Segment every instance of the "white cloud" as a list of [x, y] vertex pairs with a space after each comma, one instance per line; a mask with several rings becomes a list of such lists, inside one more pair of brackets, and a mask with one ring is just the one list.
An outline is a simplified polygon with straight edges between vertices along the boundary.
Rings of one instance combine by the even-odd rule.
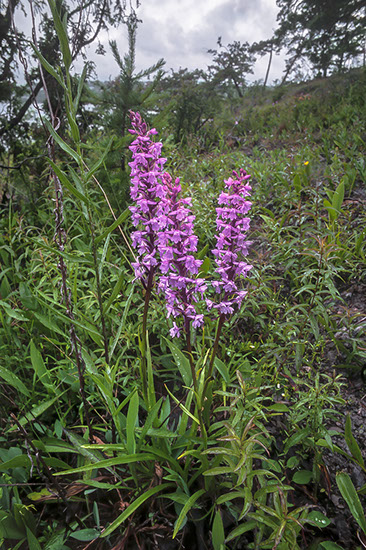
[[[206, 69], [212, 58], [206, 51], [211, 48], [216, 50], [218, 37], [222, 36], [223, 45], [236, 41], [253, 43], [271, 37], [276, 26], [276, 15], [278, 10], [275, 0], [141, 0], [141, 4], [137, 12], [138, 18], [142, 20], [138, 28], [136, 46], [136, 62], [138, 70], [149, 67], [163, 57], [166, 61], [165, 70], [184, 68], [192, 69], [197, 68]], [[119, 28], [101, 32], [99, 39], [107, 51], [104, 56], [96, 54], [97, 43], [92, 44], [88, 49], [87, 58], [95, 62], [97, 75], [100, 80], [105, 80], [118, 74], [118, 67], [109, 48], [109, 40], [116, 40], [121, 56], [127, 51], [127, 28], [122, 24]], [[249, 80], [264, 79], [269, 56], [257, 60], [254, 75], [249, 75]], [[270, 80], [281, 77], [284, 64], [282, 57], [274, 57]], [[82, 60], [77, 60], [75, 69], [81, 72]], [[20, 21], [22, 27], [28, 24], [22, 17]]]

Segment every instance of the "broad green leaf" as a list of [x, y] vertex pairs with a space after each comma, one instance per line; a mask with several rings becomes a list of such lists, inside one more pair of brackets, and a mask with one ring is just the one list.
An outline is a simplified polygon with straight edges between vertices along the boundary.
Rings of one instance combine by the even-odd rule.
[[7, 303], [1, 300], [0, 301], [0, 305], [3, 306], [5, 311], [6, 315], [17, 320], [22, 321], [29, 321], [28, 317], [23, 314], [20, 309], [12, 309], [12, 307]]
[[247, 532], [255, 529], [258, 525], [257, 521], [251, 520], [250, 521], [246, 521], [244, 524], [240, 525], [237, 527], [232, 531], [231, 532], [226, 539], [226, 542], [229, 542], [235, 538]]
[[[64, 431], [71, 443], [75, 448], [75, 450], [93, 464], [98, 464], [103, 460], [103, 456], [97, 449], [97, 445], [86, 445], [86, 441], [80, 436], [73, 433], [69, 431], [64, 428]], [[120, 476], [112, 469], [107, 466], [106, 469], [116, 477], [120, 480]]]
[[359, 497], [356, 490], [350, 477], [347, 473], [342, 472], [336, 474], [336, 480], [337, 484], [342, 496], [346, 502], [353, 516], [365, 534], [366, 534], [366, 521], [364, 511], [361, 504]]
[[190, 386], [192, 383], [192, 373], [189, 360], [182, 352], [172, 341], [166, 340], [167, 343], [170, 349], [182, 378], [185, 385]]
[[174, 484], [170, 483], [164, 483], [146, 491], [128, 506], [113, 523], [106, 528], [101, 535], [101, 538], [104, 538], [108, 536], [122, 523], [133, 513], [147, 500], [151, 497], [158, 493], [163, 491], [168, 488], [172, 488]]
[[361, 235], [356, 236], [355, 243], [355, 253], [358, 257], [360, 255], [361, 249], [366, 241], [366, 230], [359, 234]]
[[334, 193], [332, 201], [332, 206], [336, 211], [338, 213], [341, 211], [341, 207], [344, 199], [345, 189], [345, 185], [343, 180], [337, 187], [337, 188]]
[[1, 472], [9, 470], [9, 469], [21, 467], [25, 468], [32, 465], [29, 457], [26, 455], [22, 454], [14, 457], [6, 461], [7, 462], [0, 463], [0, 470]]
[[34, 312], [33, 314], [35, 318], [44, 327], [54, 332], [63, 336], [65, 336], [65, 334], [63, 330], [59, 327], [55, 321], [48, 316], [38, 312]]
[[305, 470], [302, 470], [295, 472], [292, 479], [293, 482], [299, 484], [307, 484], [313, 479], [313, 475], [312, 471]]
[[[10, 292], [12, 292], [10, 284], [8, 279], [6, 275], [4, 273], [3, 276], [0, 287], [0, 294], [4, 300], [5, 299], [12, 293]], [[5, 270], [3, 268], [3, 274]]]
[[233, 472], [233, 468], [231, 467], [216, 467], [203, 472], [204, 477], [205, 476], [214, 476], [231, 473]]
[[100, 531], [96, 529], [90, 528], [85, 528], [87, 529], [83, 529], [70, 533], [70, 537], [79, 541], [85, 541], [85, 542], [94, 540], [100, 536]]
[[[103, 311], [104, 315], [110, 308], [112, 304], [120, 292], [121, 289], [125, 280], [126, 275], [122, 270], [119, 275], [119, 277], [116, 284], [115, 285], [111, 295], [104, 307]], [[127, 305], [128, 301], [128, 299], [124, 308], [124, 312]], [[130, 294], [130, 296], [133, 291], [134, 289], [133, 287], [130, 293]]]
[[229, 370], [225, 364], [220, 359], [216, 357], [214, 361], [214, 365], [217, 370], [220, 374], [224, 381], [228, 384], [230, 383], [230, 377]]
[[245, 498], [245, 493], [244, 489], [240, 489], [240, 490], [233, 491], [225, 494], [217, 498], [216, 503], [218, 505], [220, 505], [231, 500], [239, 498]]
[[337, 211], [333, 208], [331, 203], [328, 200], [324, 199], [323, 203], [328, 212], [329, 218], [331, 222], [335, 221], [338, 215]]
[[225, 540], [225, 536], [223, 523], [220, 510], [216, 510], [212, 528], [212, 543], [215, 550], [224, 550]]
[[296, 445], [300, 443], [302, 441], [309, 436], [310, 432], [309, 428], [304, 428], [300, 430], [299, 430], [287, 439], [284, 448], [284, 454], [286, 454], [291, 447]]
[[176, 521], [174, 529], [172, 538], [174, 539], [182, 525], [188, 513], [195, 503], [206, 491], [205, 489], [201, 489], [189, 497], [187, 501], [183, 507]]
[[16, 390], [25, 395], [28, 396], [30, 395], [28, 390], [22, 381], [12, 372], [11, 371], [0, 366], [0, 378], [1, 378], [8, 384], [16, 389]]
[[350, 415], [347, 414], [345, 426], [345, 439], [348, 447], [352, 455], [363, 468], [364, 466], [364, 460], [359, 446], [357, 442], [352, 433], [352, 428]]
[[282, 403], [276, 403], [274, 404], [269, 406], [268, 409], [269, 411], [280, 412], [289, 412], [289, 410], [290, 410], [288, 406]]
[[54, 496], [54, 497], [56, 501], [59, 499], [58, 495], [51, 491], [46, 488], [44, 488], [39, 491], [40, 492], [36, 492], [28, 493], [26, 497], [32, 501], [36, 502], [45, 497], [49, 498], [50, 497]]
[[325, 515], [318, 511], [312, 511], [307, 515], [307, 520], [309, 520], [313, 521], [316, 525], [317, 526], [321, 528], [327, 527], [331, 522]]
[[164, 494], [161, 498], [167, 499], [182, 505], [183, 506], [187, 501], [187, 493], [183, 492], [183, 491], [179, 489], [174, 493], [172, 493]]
[[27, 284], [23, 282], [20, 282], [19, 287], [19, 293], [20, 299], [23, 305], [24, 306], [29, 309], [33, 311], [37, 309], [38, 307], [38, 303]]
[[325, 541], [320, 544], [320, 548], [322, 548], [325, 550], [344, 550], [344, 549], [335, 543], [330, 541]]
[[77, 145], [80, 141], [80, 134], [78, 126], [76, 122], [75, 117], [76, 113], [74, 111], [73, 103], [70, 91], [68, 89], [68, 92], [66, 96], [65, 106], [67, 117], [71, 131], [72, 140]]
[[10, 539], [15, 540], [23, 539], [25, 534], [25, 530], [20, 528], [11, 514], [0, 509], [0, 536], [6, 539]]
[[202, 260], [205, 258], [209, 249], [209, 245], [207, 244], [198, 252], [197, 257], [197, 259]]
[[199, 270], [199, 276], [202, 277], [203, 277], [208, 274], [209, 270], [210, 270], [211, 262], [210, 258], [206, 256], [203, 261], [201, 266]]
[[315, 316], [311, 313], [308, 314], [308, 315], [311, 327], [315, 338], [318, 339], [319, 337], [319, 327], [318, 322]]
[[246, 516], [252, 506], [253, 498], [251, 489], [249, 487], [245, 487], [244, 490], [244, 502], [243, 507], [239, 516], [238, 519], [240, 521]]
[[27, 526], [26, 529], [28, 546], [29, 550], [42, 550], [42, 549], [37, 539], [31, 530]]
[[[54, 315], [64, 321], [69, 325], [72, 324], [83, 330], [92, 337], [92, 338], [97, 344], [102, 345], [102, 338], [99, 332], [96, 331], [93, 326], [84, 324], [75, 319], [71, 319], [66, 315], [59, 311], [56, 306], [61, 307], [56, 302], [54, 303], [50, 301], [47, 303], [42, 301], [43, 304], [51, 310]], [[42, 318], [38, 313], [34, 313], [35, 317], [40, 320]]]
[[163, 397], [162, 396], [159, 400], [152, 408], [148, 413], [147, 418], [145, 419], [143, 427], [140, 434], [139, 440], [137, 444], [137, 450], [139, 453], [141, 447], [145, 442], [146, 435], [147, 435], [149, 431], [152, 427], [156, 418], [157, 418], [163, 399]]

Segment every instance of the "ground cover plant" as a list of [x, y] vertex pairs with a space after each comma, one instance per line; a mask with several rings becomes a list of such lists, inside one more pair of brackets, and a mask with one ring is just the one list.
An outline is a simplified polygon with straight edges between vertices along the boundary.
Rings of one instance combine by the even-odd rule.
[[[179, 132], [172, 117], [141, 115], [136, 109], [129, 112], [130, 139], [116, 140], [100, 127], [83, 134], [77, 109], [85, 91], [86, 71], [78, 78], [71, 73], [71, 56], [64, 24], [50, 2], [62, 53], [62, 69], [50, 65], [34, 46], [41, 64], [63, 91], [65, 114], [61, 128], [53, 109], [44, 124], [48, 139], [47, 162], [39, 172], [21, 173], [35, 190], [37, 177], [43, 189], [35, 204], [23, 204], [18, 197], [2, 203], [0, 246], [0, 332], [1, 362], [0, 535], [3, 548], [32, 550], [128, 548], [245, 549], [361, 549], [366, 546], [365, 387], [366, 248], [365, 243], [365, 72], [359, 70], [337, 78], [278, 88], [217, 103], [215, 116], [185, 135], [181, 145], [174, 143]], [[113, 197], [104, 192], [117, 181], [111, 165], [118, 151], [130, 163]]]

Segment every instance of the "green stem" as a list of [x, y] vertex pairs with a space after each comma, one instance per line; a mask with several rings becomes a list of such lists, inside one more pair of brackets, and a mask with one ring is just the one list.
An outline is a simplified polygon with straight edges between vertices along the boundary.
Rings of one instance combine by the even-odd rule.
[[208, 386], [212, 376], [214, 361], [217, 354], [219, 342], [222, 330], [222, 328], [226, 318], [226, 314], [223, 314], [219, 317], [214, 344], [208, 369], [208, 372], [206, 377], [202, 394], [202, 403], [204, 403]]
[[191, 344], [190, 331], [190, 324], [189, 320], [186, 320], [185, 324], [186, 342], [186, 346], [188, 354], [190, 366], [191, 370], [194, 389], [197, 395], [198, 395], [198, 388], [196, 374], [195, 368], [193, 362], [192, 348]]
[[142, 347], [141, 366], [140, 373], [141, 371], [142, 389], [143, 397], [147, 408], [149, 408], [148, 400], [147, 375], [147, 359], [146, 355], [147, 343], [147, 318], [150, 300], [153, 286], [154, 270], [152, 267], [149, 272], [146, 290], [144, 306], [142, 326]]
[[226, 318], [226, 314], [222, 314], [219, 319], [213, 348], [210, 361], [209, 366], [208, 372], [205, 385], [205, 390], [207, 389], [207, 385], [212, 375], [214, 360], [217, 354], [218, 346], [220, 338], [223, 325]]
[[186, 343], [189, 360], [192, 375], [194, 390], [196, 397], [196, 405], [197, 413], [204, 444], [204, 448], [207, 449], [207, 434], [203, 419], [202, 412], [203, 394], [202, 396], [202, 401], [199, 396], [199, 390], [198, 385], [195, 368], [193, 361], [192, 348], [191, 344], [190, 331], [190, 322], [187, 318], [185, 324], [186, 339]]

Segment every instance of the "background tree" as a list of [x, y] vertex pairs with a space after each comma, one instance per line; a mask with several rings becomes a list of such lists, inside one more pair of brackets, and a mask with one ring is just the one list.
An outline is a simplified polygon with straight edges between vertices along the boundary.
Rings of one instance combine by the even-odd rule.
[[225, 47], [222, 43], [221, 37], [219, 37], [217, 42], [219, 49], [217, 50], [211, 49], [207, 51], [213, 56], [213, 64], [208, 67], [210, 76], [217, 88], [227, 93], [230, 91], [230, 84], [233, 86], [239, 98], [243, 97], [244, 90], [246, 86], [246, 81], [245, 76], [249, 73], [253, 73], [253, 65], [255, 60], [255, 56], [248, 43], [248, 42], [241, 43], [237, 40]]
[[254, 55], [258, 54], [262, 57], [265, 55], [269, 54], [269, 57], [265, 77], [263, 83], [263, 88], [266, 88], [270, 71], [271, 66], [273, 57], [273, 53], [279, 53], [280, 47], [279, 41], [274, 38], [270, 38], [272, 39], [262, 41], [252, 44], [250, 49]]
[[[0, 12], [1, 53], [6, 52], [0, 67], [1, 73], [8, 77], [6, 72], [13, 69], [16, 63], [15, 50], [21, 58], [24, 69], [27, 73], [25, 80], [28, 86], [27, 94], [23, 93], [23, 102], [8, 114], [8, 120], [0, 128], [0, 139], [20, 124], [40, 91], [43, 85], [38, 65], [30, 47], [25, 46], [25, 37], [17, 28], [17, 15], [20, 10], [29, 17], [29, 26], [33, 35], [36, 31], [36, 25], [40, 30], [37, 41], [41, 52], [52, 65], [59, 54], [58, 44], [50, 23], [47, 0], [39, 0], [35, 3], [31, 0], [26, 8], [20, 0], [8, 0], [1, 4]], [[84, 55], [85, 47], [96, 41], [101, 31], [109, 28], [118, 26], [125, 18], [128, 6], [132, 6], [130, 1], [127, 5], [127, 0], [68, 0], [57, 0], [56, 5], [59, 12], [65, 18], [70, 42], [71, 53], [73, 62], [79, 55]], [[99, 46], [99, 52], [103, 53], [103, 49]], [[37, 16], [39, 20], [38, 26], [36, 23]], [[137, 7], [140, 0], [136, 0]], [[6, 99], [11, 100], [10, 96]]]
[[279, 26], [274, 35], [275, 40], [287, 50], [286, 68], [283, 83], [300, 63], [306, 60], [310, 63], [312, 74], [326, 77], [330, 72], [344, 70], [346, 66], [363, 53], [365, 40], [366, 8], [365, 0], [276, 0], [280, 10], [277, 17]]
[[163, 98], [160, 107], [163, 113], [167, 113], [168, 124], [172, 129], [175, 143], [181, 142], [185, 142], [190, 135], [194, 133], [197, 134], [215, 114], [218, 111], [220, 100], [216, 90], [216, 85], [204, 71], [197, 69], [190, 71], [187, 69], [181, 69], [178, 71], [172, 71], [170, 75], [164, 78], [160, 85], [160, 89], [163, 93]]
[[[108, 84], [102, 86], [103, 92], [101, 101], [104, 111], [108, 113], [105, 120], [109, 128], [115, 131], [118, 136], [125, 137], [127, 129], [129, 126], [128, 110], [138, 110], [143, 113], [155, 104], [154, 92], [164, 73], [162, 69], [165, 63], [164, 59], [160, 59], [153, 65], [146, 69], [136, 72], [136, 65], [135, 61], [136, 53], [136, 34], [139, 21], [134, 11], [125, 20], [128, 32], [128, 51], [122, 58], [119, 52], [115, 41], [110, 41], [110, 46], [115, 60], [119, 68], [120, 72], [119, 76]], [[121, 161], [122, 170], [125, 168], [125, 158], [123, 154]]]

